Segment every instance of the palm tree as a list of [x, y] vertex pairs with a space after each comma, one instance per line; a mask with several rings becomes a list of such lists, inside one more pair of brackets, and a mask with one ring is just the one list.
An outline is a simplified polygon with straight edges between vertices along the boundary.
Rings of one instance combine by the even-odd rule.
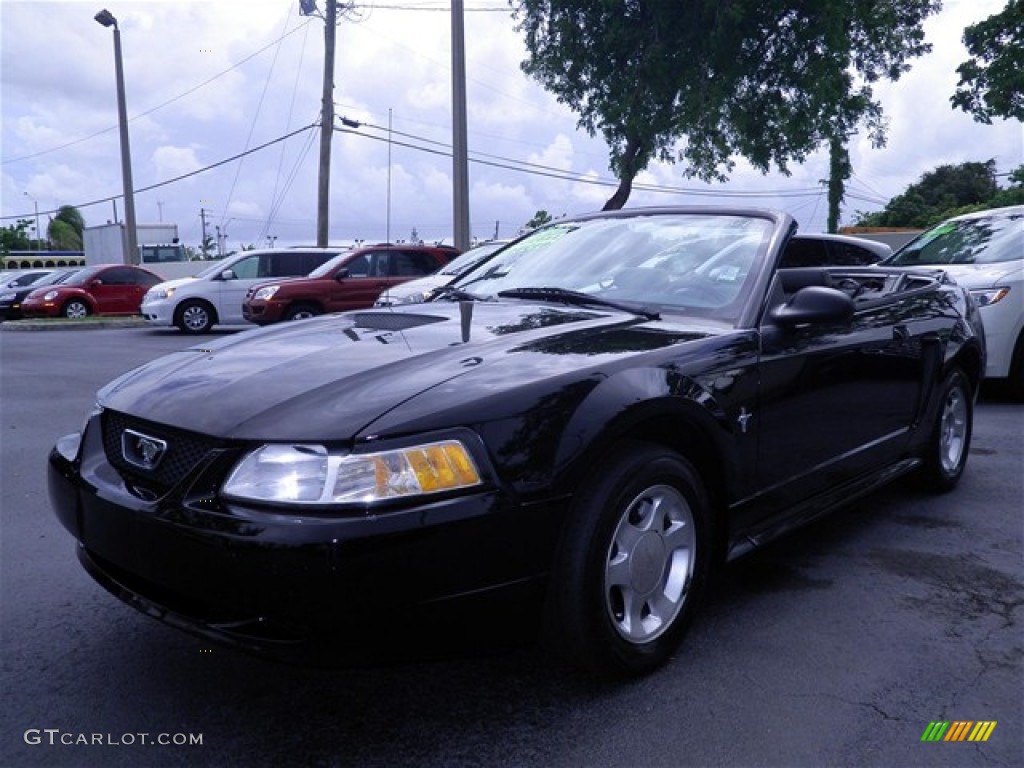
[[53, 247], [58, 250], [70, 250], [79, 251], [83, 249], [83, 233], [85, 226], [85, 222], [81, 213], [75, 206], [65, 205], [59, 208], [55, 216], [51, 217], [47, 230], [47, 236]]

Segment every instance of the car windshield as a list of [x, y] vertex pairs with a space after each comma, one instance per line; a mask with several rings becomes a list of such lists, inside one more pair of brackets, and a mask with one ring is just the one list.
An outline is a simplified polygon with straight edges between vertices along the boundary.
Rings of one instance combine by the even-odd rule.
[[333, 257], [309, 273], [306, 277], [313, 278], [320, 278], [327, 277], [335, 268], [349, 259], [352, 253], [351, 251], [347, 251]]
[[104, 269], [102, 265], [83, 269], [75, 273], [63, 283], [66, 285], [84, 285], [94, 278], [97, 273]]
[[[545, 289], [555, 302], [559, 291], [593, 296], [596, 302], [614, 302], [646, 311], [681, 312], [735, 323], [758, 264], [764, 259], [774, 230], [771, 219], [752, 215], [704, 212], [638, 213], [631, 215], [590, 218], [549, 224], [510, 246], [455, 281], [455, 289], [484, 299], [523, 289]], [[577, 295], [573, 303], [583, 303]], [[532, 297], [542, 295], [531, 290]]]
[[491, 242], [474, 247], [455, 258], [442, 268], [438, 273], [444, 275], [461, 275], [474, 267], [486, 258], [508, 243], [504, 242]]
[[886, 263], [900, 266], [958, 264], [987, 264], [1020, 259], [1024, 254], [1024, 208], [1004, 214], [948, 221], [926, 231], [895, 254]]

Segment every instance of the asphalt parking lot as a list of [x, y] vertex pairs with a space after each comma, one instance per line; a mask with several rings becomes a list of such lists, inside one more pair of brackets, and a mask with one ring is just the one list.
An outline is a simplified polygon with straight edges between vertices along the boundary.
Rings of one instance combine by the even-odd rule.
[[[588, 679], [552, 665], [532, 646], [462, 658], [370, 669], [326, 671], [277, 665], [204, 643], [134, 612], [92, 582], [75, 560], [72, 541], [49, 510], [45, 486], [46, 455], [56, 438], [79, 427], [98, 386], [149, 358], [203, 341], [144, 327], [81, 332], [16, 333], [0, 329], [0, 617], [0, 764], [7, 766], [512, 766], [558, 768], [621, 766], [1013, 766], [1024, 762], [1024, 512], [1024, 407], [987, 387], [977, 409], [974, 443], [966, 475], [954, 494], [925, 497], [904, 483], [883, 491], [729, 568], [675, 660], [651, 677], [618, 686]], [[934, 721], [996, 722], [986, 742], [922, 742], [922, 735]]]

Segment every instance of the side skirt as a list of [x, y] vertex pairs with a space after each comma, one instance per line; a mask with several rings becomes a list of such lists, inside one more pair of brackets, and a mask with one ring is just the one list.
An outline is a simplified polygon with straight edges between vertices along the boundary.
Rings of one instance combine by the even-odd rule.
[[726, 557], [727, 561], [732, 561], [818, 518], [870, 493], [917, 468], [922, 463], [919, 457], [905, 459], [868, 474], [829, 489], [795, 506], [763, 525], [731, 538]]

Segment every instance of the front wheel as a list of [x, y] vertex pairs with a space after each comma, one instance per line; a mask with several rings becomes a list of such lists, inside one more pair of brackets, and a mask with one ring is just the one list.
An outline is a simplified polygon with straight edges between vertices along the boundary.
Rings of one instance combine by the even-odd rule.
[[946, 377], [941, 385], [938, 411], [930, 437], [921, 473], [921, 479], [928, 490], [943, 492], [953, 489], [958, 483], [966, 465], [972, 433], [974, 400], [973, 391], [964, 373], [956, 367]]
[[65, 304], [62, 311], [64, 317], [70, 319], [82, 319], [88, 316], [90, 312], [88, 305], [83, 301], [76, 299], [72, 299]]
[[306, 304], [299, 304], [293, 306], [288, 309], [284, 316], [285, 321], [301, 320], [311, 318], [321, 314], [320, 309], [314, 305]]
[[183, 332], [193, 334], [204, 333], [210, 330], [214, 322], [212, 308], [204, 302], [198, 301], [187, 301], [177, 311], [175, 324]]
[[628, 442], [619, 446], [582, 485], [573, 502], [552, 575], [545, 621], [545, 639], [551, 650], [571, 663], [604, 673], [644, 674], [665, 663], [680, 642], [704, 592], [710, 570], [710, 502], [692, 466], [679, 455], [653, 444]]

